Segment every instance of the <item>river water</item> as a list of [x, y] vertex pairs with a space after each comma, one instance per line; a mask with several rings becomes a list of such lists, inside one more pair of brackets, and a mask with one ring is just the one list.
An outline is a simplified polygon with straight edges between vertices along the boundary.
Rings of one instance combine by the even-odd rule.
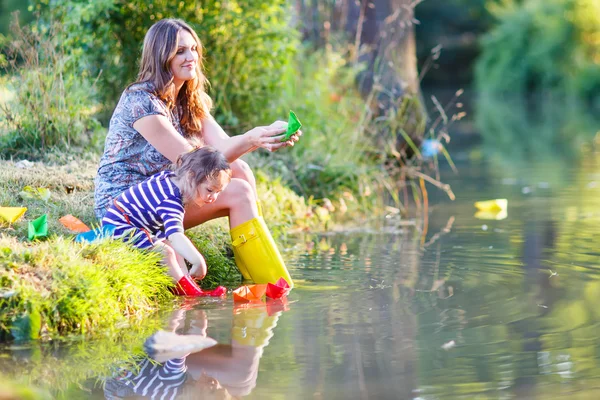
[[[451, 185], [458, 198], [452, 202], [430, 187], [431, 203], [427, 230], [389, 217], [382, 227], [294, 239], [285, 257], [297, 286], [284, 302], [271, 302], [255, 306], [234, 305], [230, 295], [227, 300], [201, 299], [164, 314], [157, 323], [181, 335], [206, 335], [217, 340], [220, 345], [186, 356], [187, 380], [179, 389], [180, 398], [213, 398], [246, 397], [257, 399], [515, 399], [600, 399], [600, 268], [598, 242], [600, 226], [600, 158], [590, 153], [566, 166], [555, 161], [530, 167], [481, 160], [477, 149], [465, 151], [458, 175], [446, 170], [441, 177]], [[136, 375], [109, 365], [140, 346], [146, 337], [138, 335], [126, 340], [116, 338], [56, 347], [19, 345], [3, 352], [0, 361], [5, 375], [33, 380], [37, 386], [63, 398], [102, 398], [125, 393], [121, 378]], [[508, 198], [507, 215], [476, 215], [473, 201]], [[102, 372], [92, 377], [97, 360], [104, 362]], [[114, 344], [119, 343], [119, 350], [105, 350]]]

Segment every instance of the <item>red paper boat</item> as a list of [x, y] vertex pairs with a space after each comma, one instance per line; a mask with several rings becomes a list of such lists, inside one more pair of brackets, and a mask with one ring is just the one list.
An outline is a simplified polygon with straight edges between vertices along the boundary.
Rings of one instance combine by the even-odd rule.
[[282, 297], [287, 295], [291, 290], [290, 286], [284, 278], [280, 278], [275, 284], [268, 283], [266, 289], [266, 296], [273, 299], [278, 299]]
[[265, 294], [267, 289], [267, 285], [263, 284], [258, 284], [254, 285], [248, 285], [242, 286], [237, 289], [233, 291], [234, 302], [241, 302], [243, 303], [256, 301], [260, 301]]

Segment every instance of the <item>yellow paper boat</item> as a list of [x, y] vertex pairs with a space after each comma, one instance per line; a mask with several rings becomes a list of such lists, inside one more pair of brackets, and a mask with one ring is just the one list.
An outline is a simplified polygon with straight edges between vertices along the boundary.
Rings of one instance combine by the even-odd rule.
[[480, 201], [473, 203], [477, 209], [483, 211], [493, 212], [497, 212], [508, 209], [507, 208], [508, 203], [507, 199], [494, 199], [496, 200]]
[[24, 215], [27, 210], [27, 207], [0, 207], [0, 219], [9, 223], [13, 223], [20, 219]]
[[483, 220], [501, 220], [506, 219], [508, 215], [506, 209], [497, 211], [486, 211], [480, 210], [475, 213], [475, 218]]

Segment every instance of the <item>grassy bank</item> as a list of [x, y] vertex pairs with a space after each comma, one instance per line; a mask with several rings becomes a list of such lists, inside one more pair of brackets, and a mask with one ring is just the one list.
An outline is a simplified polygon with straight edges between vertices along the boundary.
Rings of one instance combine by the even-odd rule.
[[[52, 338], [74, 334], [86, 334], [147, 316], [158, 308], [161, 303], [171, 298], [168, 288], [171, 284], [159, 262], [158, 254], [138, 251], [122, 243], [106, 241], [89, 245], [73, 243], [74, 234], [60, 224], [57, 219], [71, 213], [90, 226], [98, 225], [93, 214], [93, 183], [97, 162], [94, 156], [83, 156], [78, 160], [62, 155], [46, 156], [46, 162], [35, 162], [31, 167], [21, 168], [13, 161], [0, 161], [0, 206], [23, 206], [29, 209], [22, 219], [11, 225], [0, 222], [0, 339]], [[257, 172], [258, 184], [266, 217], [277, 239], [290, 232], [309, 229], [322, 229], [329, 224], [332, 214], [331, 209], [312, 204], [283, 186], [282, 181], [269, 179], [265, 173]], [[242, 281], [232, 258], [227, 220], [223, 218], [190, 230], [188, 234], [206, 258], [209, 268], [202, 286], [211, 287], [220, 284], [235, 286]], [[27, 222], [47, 213], [50, 236], [47, 240], [30, 242], [27, 238]], [[42, 188], [49, 190], [32, 194], [23, 190], [28, 186], [33, 189]]]

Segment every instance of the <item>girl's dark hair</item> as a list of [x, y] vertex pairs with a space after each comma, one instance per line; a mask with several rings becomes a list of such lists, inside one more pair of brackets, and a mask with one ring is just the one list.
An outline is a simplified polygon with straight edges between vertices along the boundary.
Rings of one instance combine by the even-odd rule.
[[230, 164], [222, 153], [210, 146], [195, 147], [192, 151], [182, 154], [172, 168], [175, 174], [175, 178], [182, 192], [184, 203], [194, 199], [201, 183], [209, 179], [217, 179], [221, 171], [225, 171], [231, 178], [231, 171]]

